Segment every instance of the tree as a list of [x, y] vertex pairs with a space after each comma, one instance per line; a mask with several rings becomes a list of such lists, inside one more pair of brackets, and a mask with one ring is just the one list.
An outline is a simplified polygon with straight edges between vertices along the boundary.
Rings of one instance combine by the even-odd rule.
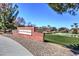
[[48, 5], [55, 11], [60, 14], [67, 13], [71, 14], [72, 15], [76, 15], [78, 13], [76, 13], [79, 9], [79, 3], [49, 3]]
[[69, 29], [65, 27], [61, 27], [61, 29], [60, 27], [58, 31], [64, 33], [68, 33], [69, 31]]
[[27, 26], [31, 26], [33, 24], [30, 22], [28, 22]]
[[0, 26], [2, 30], [4, 30], [5, 33], [7, 29], [14, 29], [15, 28], [14, 23], [14, 19], [15, 21], [19, 12], [18, 10], [18, 6], [16, 4], [12, 5], [14, 4], [11, 4], [7, 3], [9, 4], [3, 3], [2, 2], [0, 9]]
[[46, 26], [49, 28], [52, 26], [48, 25]]
[[52, 30], [50, 31], [57, 31], [57, 29], [58, 28], [54, 27], [49, 28]]
[[25, 26], [25, 21], [23, 17], [18, 17], [15, 21], [16, 26]]
[[28, 22], [27, 26], [32, 27], [36, 27], [36, 25], [31, 23], [32, 22]]
[[70, 26], [73, 28], [73, 25]]
[[78, 34], [78, 29], [74, 28], [72, 28], [72, 33], [74, 34]]
[[78, 28], [78, 23], [74, 23], [75, 28]]
[[74, 24], [70, 26], [73, 28], [78, 28], [78, 23], [73, 23]]
[[73, 34], [78, 34], [78, 23], [73, 23], [73, 25], [71, 25], [72, 29], [71, 29]]

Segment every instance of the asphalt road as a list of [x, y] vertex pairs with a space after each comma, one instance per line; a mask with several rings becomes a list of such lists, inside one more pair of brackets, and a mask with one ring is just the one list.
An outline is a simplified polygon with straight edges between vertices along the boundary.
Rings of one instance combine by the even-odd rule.
[[0, 36], [0, 56], [33, 56], [28, 50], [21, 45], [15, 41], [7, 37], [5, 37], [1, 35]]

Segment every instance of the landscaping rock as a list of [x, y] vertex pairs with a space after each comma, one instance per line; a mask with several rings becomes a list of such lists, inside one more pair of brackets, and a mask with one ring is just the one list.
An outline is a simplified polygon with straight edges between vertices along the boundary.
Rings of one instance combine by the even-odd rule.
[[57, 44], [44, 42], [38, 42], [33, 40], [27, 39], [15, 38], [10, 35], [11, 36], [7, 35], [12, 38], [16, 41], [18, 42], [30, 51], [33, 55], [38, 56], [74, 56], [74, 54], [69, 50], [71, 49], [69, 49]]

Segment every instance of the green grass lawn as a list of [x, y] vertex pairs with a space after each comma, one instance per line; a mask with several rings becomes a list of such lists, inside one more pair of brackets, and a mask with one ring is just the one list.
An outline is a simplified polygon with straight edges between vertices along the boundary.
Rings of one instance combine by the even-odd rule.
[[45, 41], [53, 43], [55, 43], [63, 45], [74, 45], [79, 44], [79, 38], [69, 37], [61, 36], [57, 35], [45, 34]]

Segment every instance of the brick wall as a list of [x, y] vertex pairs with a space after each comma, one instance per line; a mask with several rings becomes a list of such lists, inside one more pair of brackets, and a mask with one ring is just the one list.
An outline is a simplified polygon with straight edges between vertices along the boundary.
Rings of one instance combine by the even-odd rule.
[[[43, 41], [44, 34], [39, 32], [36, 32], [34, 27], [18, 27], [17, 30], [12, 31], [13, 35], [13, 36], [18, 37], [25, 38], [26, 39], [30, 39], [38, 41], [42, 41], [41, 42]], [[30, 35], [18, 33], [18, 30], [31, 30], [32, 31], [32, 35]]]

